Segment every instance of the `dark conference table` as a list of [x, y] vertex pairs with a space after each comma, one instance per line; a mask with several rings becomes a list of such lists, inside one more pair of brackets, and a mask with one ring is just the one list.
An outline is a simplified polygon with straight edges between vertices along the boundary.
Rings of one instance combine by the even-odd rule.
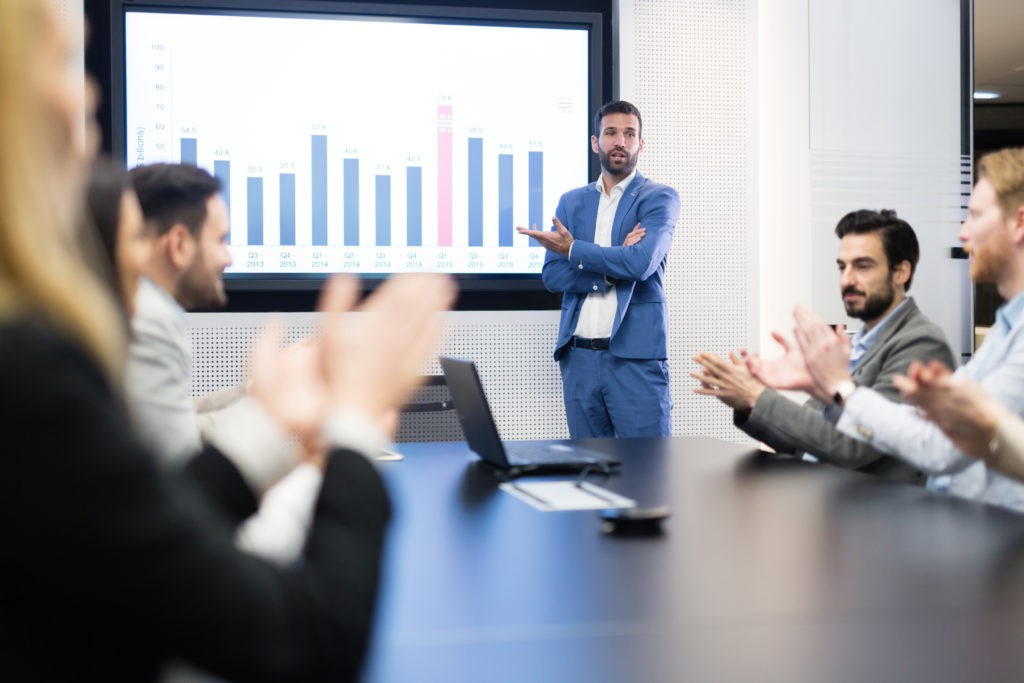
[[688, 681], [987, 681], [1024, 680], [1024, 516], [827, 466], [787, 460], [714, 439], [678, 437], [664, 440], [599, 440], [587, 444], [620, 456], [625, 464], [604, 486], [649, 506], [667, 503], [673, 511], [660, 538], [634, 538], [603, 535], [595, 511], [541, 512], [497, 488], [498, 480], [459, 443], [402, 444], [406, 460], [381, 466], [395, 504], [376, 627], [363, 677], [367, 682]]

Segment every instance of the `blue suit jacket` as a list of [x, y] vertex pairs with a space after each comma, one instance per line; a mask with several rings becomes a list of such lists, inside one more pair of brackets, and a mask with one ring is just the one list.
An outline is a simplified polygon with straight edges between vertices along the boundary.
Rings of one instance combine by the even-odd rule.
[[646, 231], [644, 238], [636, 245], [603, 247], [593, 244], [600, 194], [594, 183], [569, 191], [561, 197], [555, 214], [576, 239], [571, 250], [571, 258], [548, 251], [543, 269], [543, 281], [548, 290], [563, 292], [560, 326], [554, 356], [558, 360], [573, 335], [586, 294], [593, 292], [603, 292], [614, 286], [618, 304], [611, 337], [610, 352], [619, 357], [635, 359], [667, 359], [667, 312], [663, 286], [665, 264], [679, 212], [679, 197], [674, 189], [648, 180], [638, 172], [620, 200], [613, 223], [611, 244], [619, 246], [638, 222]]

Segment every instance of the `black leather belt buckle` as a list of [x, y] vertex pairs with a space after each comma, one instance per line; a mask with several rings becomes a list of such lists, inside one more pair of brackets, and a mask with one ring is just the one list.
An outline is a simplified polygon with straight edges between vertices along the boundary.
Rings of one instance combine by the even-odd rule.
[[576, 337], [572, 337], [572, 345], [578, 348], [582, 348], [592, 350], [608, 350], [610, 339], [608, 338], [593, 338], [595, 339]]

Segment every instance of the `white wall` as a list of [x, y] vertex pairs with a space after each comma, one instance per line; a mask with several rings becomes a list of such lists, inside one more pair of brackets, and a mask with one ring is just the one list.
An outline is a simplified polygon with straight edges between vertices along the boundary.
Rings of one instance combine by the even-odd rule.
[[970, 179], [962, 175], [960, 149], [960, 0], [859, 0], [855, 4], [838, 0], [817, 0], [811, 3], [792, 3], [808, 8], [810, 121], [809, 128], [812, 227], [812, 306], [832, 320], [858, 326], [858, 321], [847, 321], [838, 295], [834, 264], [837, 242], [831, 230], [845, 212], [855, 208], [893, 208], [915, 228], [921, 247], [921, 261], [910, 293], [923, 311], [946, 331], [956, 353], [969, 351], [970, 289], [966, 261], [949, 258], [950, 247], [960, 244], [956, 238], [962, 217], [961, 194]]
[[759, 246], [755, 276], [758, 290], [759, 326], [753, 346], [769, 355], [777, 348], [769, 335], [773, 329], [789, 335], [792, 324], [791, 310], [796, 303], [810, 304], [814, 268], [811, 250], [811, 222], [808, 130], [810, 125], [808, 65], [809, 61], [807, 3], [773, 0], [757, 0], [757, 90], [758, 198], [756, 234]]

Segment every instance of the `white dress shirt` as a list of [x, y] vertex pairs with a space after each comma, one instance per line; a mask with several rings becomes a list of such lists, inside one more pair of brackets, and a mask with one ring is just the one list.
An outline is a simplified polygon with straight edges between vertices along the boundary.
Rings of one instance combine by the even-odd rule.
[[[595, 292], [588, 294], [581, 309], [574, 335], [586, 338], [610, 338], [617, 309], [617, 296], [615, 287], [611, 287], [603, 292]], [[602, 176], [594, 184], [600, 195], [593, 243], [603, 247], [612, 247], [612, 232], [615, 215], [620, 201], [626, 189], [636, 176], [636, 169], [606, 193]]]

